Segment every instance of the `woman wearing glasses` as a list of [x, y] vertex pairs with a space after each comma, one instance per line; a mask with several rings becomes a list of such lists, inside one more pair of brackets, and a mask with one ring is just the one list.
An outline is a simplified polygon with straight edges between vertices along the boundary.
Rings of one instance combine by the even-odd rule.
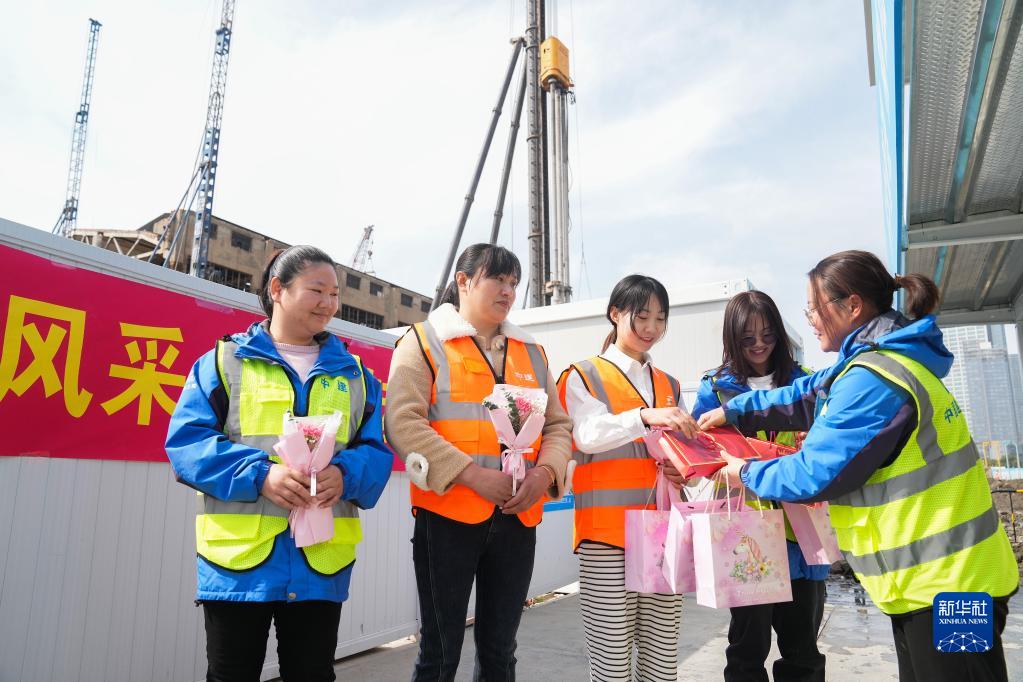
[[[961, 408], [942, 383], [953, 361], [932, 313], [940, 295], [933, 281], [921, 275], [891, 276], [875, 255], [861, 251], [845, 251], [823, 259], [809, 273], [807, 313], [823, 352], [839, 352], [835, 365], [778, 390], [743, 394], [700, 417], [702, 428], [730, 422], [744, 429], [809, 429], [801, 451], [788, 457], [747, 463], [729, 456], [726, 471], [762, 498], [787, 501], [830, 501], [830, 516], [843, 554], [874, 603], [891, 618], [901, 681], [1008, 680], [1001, 638], [1007, 617], [1009, 597], [1018, 590], [1019, 574], [1007, 536], [993, 506], [987, 477]], [[933, 606], [943, 592], [974, 592], [992, 618], [992, 635], [977, 652], [946, 653], [932, 631]], [[909, 318], [892, 308], [893, 294], [901, 288]]]
[[[793, 600], [789, 602], [732, 608], [724, 680], [768, 680], [765, 663], [771, 647], [772, 628], [777, 634], [780, 657], [773, 665], [774, 680], [823, 680], [825, 658], [817, 648], [816, 639], [823, 615], [825, 596], [824, 582], [830, 566], [808, 566], [786, 520], [787, 545]], [[754, 390], [768, 390], [789, 385], [811, 372], [799, 366], [793, 358], [780, 313], [773, 300], [764, 292], [751, 291], [738, 294], [730, 300], [725, 310], [722, 336], [723, 346], [722, 365], [703, 376], [692, 414], [697, 418], [728, 403], [731, 399]], [[743, 429], [745, 435], [789, 445], [795, 445], [796, 433], [791, 431], [747, 429]]]

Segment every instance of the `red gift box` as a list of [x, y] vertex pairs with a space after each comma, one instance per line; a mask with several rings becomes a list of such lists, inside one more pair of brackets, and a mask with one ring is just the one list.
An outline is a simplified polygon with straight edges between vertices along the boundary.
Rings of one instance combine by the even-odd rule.
[[798, 452], [797, 448], [787, 446], [776, 443], [749, 437], [746, 440], [756, 453], [756, 457], [761, 460], [773, 459]]
[[734, 427], [723, 427], [697, 433], [694, 438], [687, 438], [679, 432], [654, 430], [646, 436], [647, 447], [658, 447], [672, 462], [684, 478], [708, 477], [726, 465], [721, 456], [721, 451], [745, 459], [758, 458], [758, 453]]

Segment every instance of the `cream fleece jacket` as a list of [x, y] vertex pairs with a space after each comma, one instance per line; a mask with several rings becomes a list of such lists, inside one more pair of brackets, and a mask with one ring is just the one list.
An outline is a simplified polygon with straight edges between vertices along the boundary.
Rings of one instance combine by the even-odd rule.
[[[427, 485], [434, 493], [443, 494], [453, 485], [453, 480], [473, 461], [432, 429], [427, 418], [433, 383], [433, 374], [415, 338], [408, 338], [414, 331], [410, 330], [397, 347], [392, 357], [388, 382], [385, 427], [387, 441], [403, 459], [413, 452], [421, 453], [429, 463]], [[555, 381], [548, 370], [547, 388], [548, 398], [538, 463], [550, 465], [555, 473], [556, 483], [547, 493], [556, 500], [564, 494], [566, 469], [571, 456], [571, 421], [558, 399]], [[448, 303], [431, 312], [429, 319], [443, 340], [477, 335], [476, 330]], [[501, 336], [495, 337], [489, 350], [491, 356], [503, 356], [504, 337], [535, 344], [530, 334], [506, 321], [501, 328]]]

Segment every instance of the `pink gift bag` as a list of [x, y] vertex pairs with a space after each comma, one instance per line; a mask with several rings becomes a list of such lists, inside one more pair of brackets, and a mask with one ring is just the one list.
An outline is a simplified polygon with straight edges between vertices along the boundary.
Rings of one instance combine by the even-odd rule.
[[662, 474], [658, 471], [656, 489], [656, 510], [640, 509], [626, 510], [624, 514], [625, 548], [625, 588], [629, 591], [644, 593], [674, 594], [664, 577], [662, 570], [669, 519], [672, 507], [682, 503], [679, 491], [669, 484]]
[[780, 510], [691, 514], [690, 521], [692, 527], [697, 603], [714, 608], [744, 606], [791, 601], [792, 595], [784, 528], [784, 516]]
[[664, 559], [662, 569], [663, 576], [671, 591], [677, 594], [696, 591], [692, 525], [689, 521], [691, 515], [697, 513], [725, 513], [730, 506], [732, 512], [740, 511], [741, 499], [736, 497], [679, 503], [670, 510], [664, 549]]
[[782, 507], [786, 514], [804, 557], [809, 565], [829, 565], [842, 559], [836, 536], [830, 521], [827, 503], [808, 505], [783, 502]]

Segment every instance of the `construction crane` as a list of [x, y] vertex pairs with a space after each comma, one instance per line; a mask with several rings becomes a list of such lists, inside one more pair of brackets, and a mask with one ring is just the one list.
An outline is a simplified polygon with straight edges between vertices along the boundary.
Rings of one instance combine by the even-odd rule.
[[64, 236], [70, 236], [77, 226], [78, 203], [81, 185], [87, 128], [95, 69], [99, 31], [102, 23], [90, 18], [89, 36], [80, 106], [75, 116], [65, 204], [52, 232]]
[[356, 249], [351, 261], [351, 267], [356, 270], [369, 274], [374, 274], [372, 262], [372, 236], [374, 225], [370, 225], [364, 228], [363, 234]]
[[165, 266], [172, 267], [175, 261], [174, 253], [182, 234], [192, 225], [192, 242], [190, 272], [194, 276], [205, 279], [208, 273], [208, 247], [212, 221], [212, 213], [226, 85], [227, 73], [236, 0], [223, 0], [220, 26], [216, 31], [216, 38], [205, 128], [193, 175], [177, 208], [171, 215], [167, 226], [150, 256], [151, 262], [165, 238], [170, 234], [172, 239], [164, 262]]

